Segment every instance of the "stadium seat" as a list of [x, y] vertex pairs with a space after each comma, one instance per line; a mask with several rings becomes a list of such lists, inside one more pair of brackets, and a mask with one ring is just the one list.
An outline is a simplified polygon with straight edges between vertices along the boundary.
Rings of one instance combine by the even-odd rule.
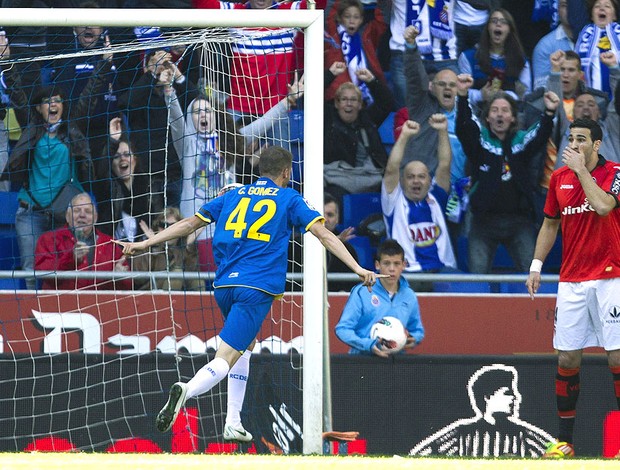
[[378, 129], [379, 134], [382, 142], [387, 152], [389, 153], [394, 144], [394, 136], [393, 129], [395, 112], [391, 112]]
[[[500, 282], [499, 285], [499, 293], [506, 294], [527, 294], [528, 292], [524, 282]], [[540, 294], [546, 293], [557, 294], [558, 284], [553, 282], [544, 282], [540, 284], [538, 292]]]
[[13, 226], [15, 221], [15, 216], [18, 206], [17, 192], [0, 191], [0, 227], [7, 225]]
[[372, 246], [368, 237], [362, 236], [357, 236], [347, 241], [355, 248], [358, 257], [358, 261], [361, 266], [366, 269], [370, 270], [374, 270], [374, 259], [376, 252], [376, 248]]
[[433, 292], [458, 293], [491, 293], [490, 283], [486, 282], [462, 281], [464, 282], [454, 281], [452, 282], [435, 282], [433, 285]]
[[[494, 258], [492, 266], [492, 273], [513, 273], [517, 271], [514, 263], [506, 248], [503, 245], [499, 245]], [[468, 239], [464, 236], [459, 236], [456, 249], [457, 251], [457, 265], [458, 269], [464, 272], [469, 272], [468, 261]]]
[[343, 227], [358, 227], [362, 221], [370, 215], [378, 213], [382, 213], [381, 204], [381, 197], [379, 193], [362, 193], [358, 194], [348, 194], [343, 196], [342, 219], [342, 223]]
[[14, 225], [16, 212], [18, 207], [17, 192], [8, 192], [0, 191], [0, 270], [14, 270], [20, 267], [20, 260], [18, 244]]
[[562, 257], [562, 237], [558, 235], [551, 250], [547, 256], [543, 265], [542, 273], [555, 274], [559, 273], [561, 265]]
[[19, 250], [17, 242], [17, 238], [15, 232], [11, 233], [3, 230], [0, 234], [0, 270], [13, 270], [17, 269], [21, 266]]
[[26, 289], [25, 279], [7, 278], [0, 278], [0, 290], [8, 290], [13, 291]]

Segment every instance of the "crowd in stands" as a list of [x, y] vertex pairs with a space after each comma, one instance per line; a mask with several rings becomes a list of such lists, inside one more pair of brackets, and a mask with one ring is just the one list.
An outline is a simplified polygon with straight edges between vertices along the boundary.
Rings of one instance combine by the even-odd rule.
[[[325, 224], [341, 238], [360, 263], [371, 253], [365, 267], [373, 268], [372, 254], [383, 239], [395, 239], [405, 251], [405, 272], [497, 272], [494, 261], [501, 245], [509, 253], [513, 272], [526, 272], [534, 252], [535, 234], [544, 217], [543, 209], [550, 173], [563, 164], [558, 157], [567, 143], [567, 127], [575, 118], [588, 117], [599, 121], [605, 134], [600, 154], [608, 160], [620, 161], [620, 122], [615, 99], [620, 75], [620, 29], [617, 0], [560, 0], [512, 2], [499, 0], [317, 0], [316, 8], [325, 9], [324, 74], [325, 98], [324, 145]], [[288, 115], [303, 112], [303, 47], [300, 32], [286, 28], [236, 29], [239, 39], [221, 53], [197, 46], [156, 46], [166, 31], [156, 27], [110, 28], [104, 26], [0, 28], [0, 147], [1, 191], [17, 192], [18, 206], [14, 221], [22, 270], [73, 269], [155, 271], [215, 271], [211, 249], [212, 228], [132, 260], [120, 259], [115, 251], [97, 249], [113, 240], [138, 240], [192, 214], [229, 184], [254, 181], [261, 150], [274, 144], [301, 153]], [[307, 9], [306, 0], [279, 3], [268, 0], [229, 3], [217, 0], [183, 0], [162, 5], [147, 0], [70, 2], [2, 0], [2, 8], [13, 7], [272, 9]], [[379, 207], [368, 207], [355, 226], [347, 225], [347, 197], [363, 194], [376, 195]], [[193, 282], [165, 283], [135, 281], [133, 288], [199, 289]], [[145, 42], [144, 50], [115, 52], [111, 45], [129, 39]], [[60, 288], [110, 287], [105, 283], [83, 285], [64, 281]], [[76, 228], [79, 205], [90, 209], [78, 219], [90, 229]], [[27, 280], [27, 287], [52, 287], [49, 281]], [[68, 58], [16, 61], [73, 52]], [[348, 283], [331, 283], [330, 289], [349, 289]], [[330, 260], [329, 272], [347, 271]]]

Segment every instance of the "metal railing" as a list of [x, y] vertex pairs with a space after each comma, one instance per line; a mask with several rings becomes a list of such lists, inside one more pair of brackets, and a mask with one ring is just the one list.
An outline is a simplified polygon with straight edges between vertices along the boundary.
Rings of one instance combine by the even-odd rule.
[[[160, 271], [156, 272], [138, 271], [123, 272], [111, 271], [26, 271], [17, 270], [13, 271], [0, 271], [0, 279], [35, 279], [43, 280], [52, 278], [57, 279], [94, 279], [107, 280], [111, 279], [118, 280], [150, 279], [154, 286], [157, 280], [199, 280], [212, 282], [215, 276], [215, 272], [170, 272]], [[527, 274], [488, 274], [444, 273], [407, 273], [403, 276], [409, 281], [418, 282], [485, 283], [505, 283], [525, 282]], [[353, 273], [328, 273], [327, 277], [329, 281], [357, 282], [359, 278]], [[551, 274], [543, 274], [540, 282], [547, 283], [558, 282], [560, 276]], [[303, 273], [289, 273], [286, 280], [300, 282], [303, 278]]]

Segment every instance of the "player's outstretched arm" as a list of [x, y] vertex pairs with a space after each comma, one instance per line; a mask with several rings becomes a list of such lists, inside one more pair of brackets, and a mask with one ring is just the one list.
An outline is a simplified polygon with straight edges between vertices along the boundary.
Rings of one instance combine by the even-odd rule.
[[323, 223], [317, 222], [312, 225], [309, 230], [312, 234], [318, 238], [325, 248], [335, 255], [344, 263], [356, 274], [360, 277], [362, 283], [370, 289], [376, 283], [376, 279], [380, 277], [388, 277], [390, 276], [376, 274], [375, 272], [364, 269], [358, 264], [339, 238], [324, 226]]
[[198, 217], [194, 215], [176, 222], [162, 231], [158, 232], [152, 237], [140, 242], [133, 242], [113, 241], [123, 247], [123, 254], [128, 255], [134, 255], [139, 253], [145, 251], [152, 246], [158, 245], [167, 241], [186, 237], [207, 224], [207, 223]]

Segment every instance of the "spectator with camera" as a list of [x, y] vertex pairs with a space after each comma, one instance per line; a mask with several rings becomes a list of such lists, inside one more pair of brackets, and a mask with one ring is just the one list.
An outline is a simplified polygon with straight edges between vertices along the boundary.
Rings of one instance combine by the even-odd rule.
[[[117, 271], [124, 272], [128, 271], [128, 265], [120, 247], [112, 242], [112, 238], [94, 228], [97, 221], [97, 210], [89, 194], [84, 192], [74, 196], [66, 212], [66, 220], [67, 226], [44, 233], [38, 238], [35, 255], [35, 266], [37, 270], [50, 271]], [[54, 277], [43, 277], [42, 289], [131, 289], [131, 281], [126, 279], [106, 281], [82, 278], [68, 279], [62, 279]]]
[[186, 109], [188, 104], [197, 96], [197, 89], [172, 61], [171, 53], [165, 49], [154, 49], [147, 52], [144, 61], [144, 74], [131, 88], [119, 96], [118, 107], [120, 111], [126, 112], [136, 153], [140, 159], [144, 160], [144, 171], [151, 175], [150, 187], [153, 193], [165, 194], [168, 206], [178, 207], [180, 203], [182, 182], [181, 166], [168, 123], [168, 104], [165, 97], [165, 88], [173, 86], [182, 109]]

